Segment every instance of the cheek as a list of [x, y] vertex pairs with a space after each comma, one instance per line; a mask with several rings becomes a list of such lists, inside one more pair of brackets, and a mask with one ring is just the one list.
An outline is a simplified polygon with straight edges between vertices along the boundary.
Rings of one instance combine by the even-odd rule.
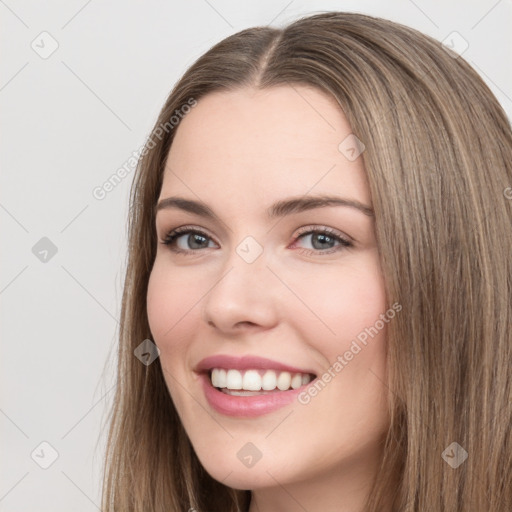
[[184, 332], [190, 331], [197, 320], [194, 316], [200, 309], [194, 309], [204, 294], [200, 284], [202, 280], [196, 272], [192, 286], [187, 273], [179, 270], [172, 271], [157, 259], [149, 279], [147, 295], [147, 311], [150, 328], [155, 341], [161, 350], [167, 350], [166, 341], [172, 339], [174, 347], [179, 345]]
[[[358, 260], [342, 267], [331, 268], [320, 266], [307, 274], [307, 278], [297, 282], [294, 290], [299, 300], [292, 301], [296, 310], [295, 318], [302, 319], [302, 324], [310, 331], [309, 340], [332, 340], [337, 350], [362, 332], [373, 325], [386, 310], [386, 297], [383, 279], [379, 269], [378, 261], [370, 253], [366, 257], [358, 256]], [[309, 312], [303, 306], [306, 305]]]
[[199, 309], [194, 309], [194, 305], [198, 303], [202, 294], [198, 287], [189, 286], [185, 281], [186, 272], [172, 271], [168, 268], [157, 258], [149, 279], [147, 294], [147, 308], [148, 320], [153, 340], [160, 351], [160, 362], [165, 380], [178, 414], [185, 409], [184, 395], [180, 392], [188, 378], [186, 361], [188, 347], [192, 334], [197, 327], [197, 320], [194, 316]]

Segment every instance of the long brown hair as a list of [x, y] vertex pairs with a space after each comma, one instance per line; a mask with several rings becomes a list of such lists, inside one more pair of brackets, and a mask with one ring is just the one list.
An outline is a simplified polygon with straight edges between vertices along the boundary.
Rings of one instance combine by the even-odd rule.
[[[133, 350], [150, 335], [146, 307], [146, 291], [156, 249], [154, 206], [160, 193], [164, 165], [177, 127], [159, 131], [179, 109], [213, 91], [301, 84], [317, 88], [335, 97], [356, 135], [365, 144], [364, 159], [375, 215], [376, 236], [389, 304], [399, 302], [404, 310], [388, 326], [388, 385], [391, 422], [380, 467], [365, 510], [382, 511], [385, 497], [392, 490], [393, 512], [512, 511], [512, 235], [512, 202], [504, 191], [512, 185], [512, 134], [510, 124], [497, 100], [476, 72], [462, 59], [431, 38], [401, 24], [361, 14], [332, 12], [305, 17], [282, 29], [260, 27], [243, 30], [218, 43], [192, 65], [170, 93], [138, 165], [131, 192], [128, 259], [122, 307], [116, 393], [110, 421], [102, 503], [104, 512], [213, 510], [225, 512], [246, 511], [251, 493], [228, 488], [209, 476], [198, 461], [170, 398], [158, 359], [147, 367], [134, 356]], [[447, 461], [466, 452], [468, 457], [457, 467]]]

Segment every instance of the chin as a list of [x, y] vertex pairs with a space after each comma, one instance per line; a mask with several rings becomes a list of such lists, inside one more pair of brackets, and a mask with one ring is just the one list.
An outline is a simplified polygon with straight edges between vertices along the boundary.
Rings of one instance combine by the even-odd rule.
[[197, 452], [201, 464], [212, 478], [229, 487], [240, 490], [253, 490], [271, 487], [293, 481], [307, 479], [309, 475], [298, 473], [296, 453], [288, 456], [283, 452], [279, 452], [279, 457], [275, 457], [275, 450], [263, 445], [263, 442], [255, 441], [261, 449], [261, 458], [243, 462], [245, 455], [251, 453], [256, 454], [256, 448], [250, 445], [247, 441], [238, 439], [231, 439], [229, 443], [216, 450], [205, 453]]
[[233, 461], [225, 461], [219, 465], [209, 461], [206, 464], [201, 461], [202, 465], [211, 477], [221, 483], [231, 488], [239, 490], [252, 490], [276, 486], [276, 480], [270, 475], [280, 475], [280, 483], [284, 479], [279, 467], [268, 468], [262, 465], [261, 459], [253, 468], [245, 468], [237, 459], [236, 464], [241, 466], [239, 467], [233, 466]]

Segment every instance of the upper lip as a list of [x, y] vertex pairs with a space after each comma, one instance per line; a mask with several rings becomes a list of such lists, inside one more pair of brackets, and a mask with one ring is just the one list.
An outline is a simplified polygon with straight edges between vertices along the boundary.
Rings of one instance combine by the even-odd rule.
[[255, 369], [268, 369], [282, 371], [287, 371], [291, 373], [316, 374], [309, 369], [301, 369], [269, 359], [251, 355], [246, 355], [241, 357], [219, 354], [204, 358], [195, 366], [195, 371], [199, 373], [208, 371], [214, 368], [221, 368], [242, 370]]

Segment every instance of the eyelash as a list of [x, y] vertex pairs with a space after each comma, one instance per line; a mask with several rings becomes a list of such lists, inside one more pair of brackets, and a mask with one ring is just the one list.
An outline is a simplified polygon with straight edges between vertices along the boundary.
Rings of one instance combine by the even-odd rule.
[[[312, 253], [320, 255], [329, 254], [343, 250], [347, 248], [353, 247], [353, 243], [347, 239], [338, 234], [333, 230], [329, 228], [318, 226], [308, 226], [299, 230], [299, 232], [292, 242], [293, 244], [306, 235], [315, 234], [325, 234], [332, 238], [340, 244], [337, 248], [333, 248], [324, 250], [308, 249], [301, 248], [297, 249], [302, 254], [306, 253], [310, 254]], [[198, 234], [208, 239], [212, 239], [206, 232], [188, 226], [184, 226], [170, 231], [161, 243], [168, 246], [172, 252], [189, 256], [202, 250], [203, 249], [196, 249], [186, 250], [180, 249], [175, 246], [175, 241], [180, 237], [186, 234]]]

